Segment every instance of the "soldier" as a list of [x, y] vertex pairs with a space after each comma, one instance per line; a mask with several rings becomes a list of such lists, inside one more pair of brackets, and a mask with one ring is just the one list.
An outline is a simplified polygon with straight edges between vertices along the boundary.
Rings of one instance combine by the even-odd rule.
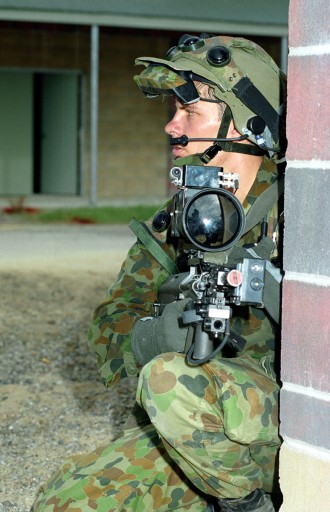
[[[188, 327], [178, 322], [188, 300], [181, 300], [168, 304], [159, 318], [152, 318], [152, 305], [156, 301], [158, 288], [172, 274], [181, 269], [184, 251], [190, 246], [186, 240], [173, 239], [168, 221], [172, 205], [170, 201], [162, 210], [144, 224], [133, 226], [138, 238], [129, 253], [114, 284], [110, 287], [107, 300], [96, 309], [89, 334], [89, 343], [96, 353], [102, 380], [108, 387], [123, 378], [139, 374], [136, 403], [122, 436], [108, 446], [103, 446], [93, 453], [69, 458], [44, 488], [34, 507], [34, 512], [49, 511], [154, 511], [181, 510], [197, 512], [206, 510], [271, 512], [275, 510], [271, 496], [278, 492], [276, 468], [280, 440], [278, 432], [278, 378], [275, 371], [275, 352], [278, 333], [279, 287], [272, 271], [265, 285], [269, 298], [264, 309], [248, 306], [234, 307], [227, 353], [218, 353], [200, 365], [189, 365], [184, 354]], [[199, 37], [184, 35], [164, 59], [145, 57], [136, 60], [146, 68], [134, 78], [141, 91], [149, 97], [172, 95], [175, 102], [175, 115], [165, 128], [171, 139], [173, 157], [176, 165], [192, 164], [222, 167], [225, 173], [239, 173], [240, 187], [235, 193], [247, 216], [247, 229], [232, 251], [228, 252], [229, 261], [248, 250], [269, 261], [268, 267], [280, 266], [280, 226], [279, 193], [285, 148], [284, 124], [285, 79], [270, 56], [256, 44], [243, 38], [222, 37], [203, 34]]]

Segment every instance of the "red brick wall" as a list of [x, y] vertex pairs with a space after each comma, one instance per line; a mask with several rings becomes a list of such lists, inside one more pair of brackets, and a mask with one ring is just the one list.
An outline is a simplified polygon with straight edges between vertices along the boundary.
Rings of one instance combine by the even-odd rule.
[[[283, 389], [281, 395], [281, 433], [284, 439], [284, 446], [308, 447], [308, 456], [317, 459], [320, 452], [330, 461], [330, 394], [329, 366], [330, 356], [330, 231], [329, 220], [330, 150], [329, 146], [330, 128], [329, 77], [330, 71], [329, 18], [329, 0], [291, 0], [289, 16], [288, 108], [288, 162], [285, 191], [285, 230], [284, 263], [286, 275], [283, 287], [282, 332], [282, 375]], [[304, 494], [312, 483], [307, 481], [298, 483], [300, 498], [291, 499], [295, 492], [294, 486], [288, 486], [284, 480], [284, 510], [290, 512], [309, 510], [326, 511], [328, 506], [317, 494], [313, 498], [313, 506], [304, 499]], [[324, 474], [316, 476], [319, 480], [325, 478]], [[291, 473], [295, 467], [291, 460]]]

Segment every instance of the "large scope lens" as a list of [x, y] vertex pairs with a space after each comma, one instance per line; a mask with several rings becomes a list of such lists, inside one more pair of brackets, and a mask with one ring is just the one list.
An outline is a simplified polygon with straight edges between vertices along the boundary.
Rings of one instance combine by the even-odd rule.
[[232, 193], [224, 189], [204, 189], [191, 197], [186, 204], [183, 213], [183, 229], [186, 237], [196, 247], [204, 251], [213, 252], [225, 250], [232, 246], [242, 235], [245, 224], [245, 215], [242, 205]]

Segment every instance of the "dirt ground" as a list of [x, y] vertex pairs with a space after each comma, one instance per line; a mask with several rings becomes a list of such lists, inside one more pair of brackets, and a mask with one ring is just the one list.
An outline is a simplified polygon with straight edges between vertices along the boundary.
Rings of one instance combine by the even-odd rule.
[[[126, 251], [123, 242], [120, 253], [116, 253], [105, 261], [101, 253], [91, 256], [90, 252], [80, 259], [75, 258], [75, 263], [65, 251], [56, 259], [46, 252], [39, 264], [20, 256], [10, 258], [8, 253], [7, 264], [1, 263], [0, 278], [1, 300], [0, 331], [0, 440], [1, 444], [0, 465], [0, 512], [28, 512], [35, 499], [39, 486], [52, 474], [68, 455], [92, 451], [97, 446], [109, 442], [118, 435], [133, 403], [136, 379], [128, 379], [111, 390], [106, 390], [99, 381], [95, 358], [88, 348], [87, 333], [92, 311], [104, 297], [108, 286], [113, 280], [118, 271], [120, 262]], [[0, 239], [4, 252], [10, 249], [6, 243], [5, 230], [0, 230]], [[22, 226], [16, 229], [24, 231]]]

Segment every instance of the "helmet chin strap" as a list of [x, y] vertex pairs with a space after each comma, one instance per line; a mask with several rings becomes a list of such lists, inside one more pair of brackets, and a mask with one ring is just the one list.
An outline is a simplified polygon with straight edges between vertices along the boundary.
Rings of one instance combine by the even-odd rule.
[[[254, 145], [248, 144], [240, 144], [236, 142], [223, 140], [223, 142], [215, 142], [213, 145], [206, 149], [204, 153], [199, 156], [200, 160], [205, 164], [209, 163], [221, 150], [228, 152], [233, 152], [251, 155], [256, 156], [263, 156], [265, 153], [265, 151], [258, 147]], [[230, 109], [227, 104], [222, 117], [218, 133], [217, 138], [225, 139], [227, 135], [231, 120], [232, 120], [232, 114]]]
[[204, 165], [209, 163], [220, 151], [233, 152], [257, 156], [264, 156], [266, 151], [252, 144], [242, 144], [226, 139], [228, 131], [232, 118], [232, 114], [230, 109], [227, 104], [223, 114], [218, 132], [217, 138], [225, 140], [215, 142], [202, 153], [199, 153], [176, 159], [175, 164], [180, 166], [183, 165]]

